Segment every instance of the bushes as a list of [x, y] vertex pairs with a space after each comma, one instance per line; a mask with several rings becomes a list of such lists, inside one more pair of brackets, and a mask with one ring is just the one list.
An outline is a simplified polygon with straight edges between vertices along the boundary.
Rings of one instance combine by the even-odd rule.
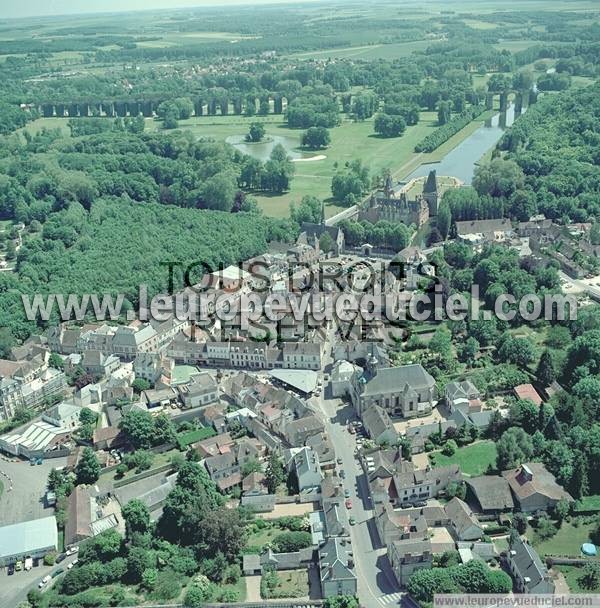
[[414, 149], [416, 153], [425, 152], [432, 152], [480, 115], [485, 109], [483, 105], [476, 105], [466, 110], [433, 132], [417, 143]]
[[306, 548], [310, 546], [312, 541], [311, 533], [303, 531], [295, 531], [293, 532], [286, 532], [279, 534], [273, 539], [272, 546], [274, 551], [282, 553], [294, 552]]

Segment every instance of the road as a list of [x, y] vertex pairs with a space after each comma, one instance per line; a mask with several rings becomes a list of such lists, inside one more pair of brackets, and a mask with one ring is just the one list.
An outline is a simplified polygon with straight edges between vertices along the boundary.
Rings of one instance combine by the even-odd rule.
[[[27, 599], [27, 593], [31, 590], [38, 589], [38, 583], [47, 575], [48, 575], [62, 568], [66, 573], [68, 564], [78, 558], [76, 553], [55, 566], [44, 566], [40, 559], [40, 565], [27, 572], [23, 571], [17, 572], [9, 576], [6, 568], [0, 568], [0, 608], [14, 608]], [[52, 579], [42, 590], [43, 592], [54, 584], [60, 577]]]
[[[381, 608], [389, 606], [399, 606], [402, 597], [386, 555], [386, 550], [380, 542], [373, 517], [366, 477], [354, 455], [356, 437], [347, 431], [347, 421], [357, 419], [352, 406], [330, 397], [327, 385], [324, 390], [320, 395], [309, 402], [323, 422], [326, 430], [335, 448], [336, 457], [341, 458], [342, 464], [337, 467], [345, 472], [345, 477], [342, 481], [344, 489], [350, 490], [352, 505], [352, 514], [356, 520], [356, 524], [350, 527], [358, 586], [359, 599], [366, 608]], [[328, 332], [328, 338], [325, 345], [324, 369], [332, 363], [329, 346], [331, 337], [334, 331], [333, 326]]]

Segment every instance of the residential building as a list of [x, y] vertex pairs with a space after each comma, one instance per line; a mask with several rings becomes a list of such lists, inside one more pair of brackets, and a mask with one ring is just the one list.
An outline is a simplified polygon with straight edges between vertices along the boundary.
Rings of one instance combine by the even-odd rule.
[[323, 429], [323, 424], [320, 419], [313, 415], [309, 415], [304, 417], [287, 422], [283, 428], [283, 433], [286, 439], [291, 446], [297, 447], [305, 445], [308, 439], [313, 436], [322, 433]]
[[431, 543], [428, 539], [408, 539], [394, 541], [388, 545], [388, 558], [397, 581], [400, 587], [405, 587], [411, 576], [417, 571], [426, 568], [431, 568], [433, 564], [433, 555]]
[[457, 408], [465, 405], [468, 407], [471, 402], [479, 402], [481, 398], [481, 393], [470, 380], [461, 381], [451, 382], [446, 385], [444, 393], [446, 405], [451, 413]]
[[200, 373], [192, 376], [187, 384], [177, 386], [180, 398], [183, 403], [185, 408], [189, 409], [211, 404], [218, 401], [218, 384], [214, 377], [207, 373]]
[[65, 429], [73, 429], [78, 428], [81, 424], [80, 420], [81, 408], [70, 403], [62, 402], [45, 411], [42, 415], [42, 421], [47, 422], [57, 427], [61, 427]]
[[547, 511], [551, 509], [561, 500], [574, 501], [570, 494], [556, 482], [555, 478], [542, 463], [535, 463], [531, 462], [523, 464], [516, 469], [502, 472], [502, 476], [508, 482], [516, 504], [522, 512], [529, 512]]
[[466, 478], [467, 492], [469, 500], [473, 499], [478, 505], [481, 512], [487, 514], [498, 514], [514, 510], [514, 502], [510, 486], [507, 480], [503, 477], [495, 475], [485, 475], [483, 476]]
[[480, 539], [484, 533], [483, 529], [476, 516], [465, 502], [457, 497], [453, 497], [445, 506], [446, 513], [451, 523], [451, 529], [456, 539], [460, 541], [472, 541]]
[[104, 355], [101, 351], [93, 350], [88, 350], [83, 352], [80, 366], [89, 374], [103, 378], [109, 375], [113, 372], [118, 369], [121, 364], [119, 357], [115, 355]]
[[300, 493], [318, 493], [320, 490], [320, 485], [323, 478], [318, 457], [315, 451], [308, 447], [304, 447], [291, 450], [291, 457], [287, 464], [288, 470], [294, 470], [298, 481], [298, 488]]
[[546, 567], [538, 554], [528, 542], [517, 535], [513, 540], [509, 547], [506, 558], [506, 565], [514, 581], [516, 589], [521, 593], [544, 594], [553, 594], [555, 591], [555, 585]]
[[204, 464], [211, 478], [223, 493], [237, 486], [240, 486], [242, 481], [241, 468], [232, 452], [210, 457], [205, 459]]
[[522, 400], [529, 400], [539, 407], [542, 403], [542, 398], [532, 384], [522, 384], [514, 387], [513, 391], [516, 398]]
[[354, 568], [354, 558], [350, 541], [339, 537], [333, 537], [326, 540], [318, 550], [319, 560], [319, 567], [322, 595], [325, 598], [342, 595], [353, 596], [357, 594], [357, 580]]
[[378, 444], [382, 444], [395, 445], [399, 439], [399, 435], [395, 429], [393, 424], [386, 410], [376, 404], [365, 409], [362, 414], [362, 421], [365, 429], [371, 439]]
[[456, 227], [457, 239], [468, 243], [472, 245], [481, 245], [485, 243], [496, 243], [503, 242], [512, 236], [513, 232], [512, 225], [509, 219], [489, 219], [485, 220], [476, 220], [460, 221], [456, 222]]

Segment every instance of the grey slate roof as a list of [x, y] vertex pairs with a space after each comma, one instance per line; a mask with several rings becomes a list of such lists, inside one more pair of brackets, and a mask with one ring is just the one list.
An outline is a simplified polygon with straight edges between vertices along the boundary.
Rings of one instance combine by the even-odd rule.
[[470, 488], [480, 504], [483, 511], [510, 510], [514, 509], [514, 503], [508, 482], [503, 477], [497, 476], [482, 476], [478, 477], [466, 478], [465, 481]]
[[538, 553], [526, 542], [521, 537], [517, 537], [510, 547], [510, 558], [514, 564], [521, 578], [526, 581], [526, 586], [529, 591], [535, 590], [538, 585], [545, 586], [548, 581], [549, 574]]
[[422, 390], [431, 388], [435, 386], [435, 381], [431, 375], [419, 364], [415, 364], [398, 367], [379, 369], [374, 377], [369, 380], [366, 385], [363, 393], [365, 396], [382, 394], [396, 392], [409, 389], [416, 390]]

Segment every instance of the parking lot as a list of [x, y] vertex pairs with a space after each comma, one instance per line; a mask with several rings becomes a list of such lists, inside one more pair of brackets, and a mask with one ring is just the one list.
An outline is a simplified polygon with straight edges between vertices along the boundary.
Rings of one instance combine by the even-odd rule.
[[[51, 469], [60, 467], [65, 465], [67, 459], [63, 457], [44, 461], [41, 465], [30, 466], [28, 461], [7, 462], [4, 458], [0, 459], [0, 470], [3, 474], [2, 479], [4, 486], [4, 491], [0, 499], [0, 522], [2, 526], [52, 515], [54, 511], [53, 507], [45, 508], [44, 497], [48, 475]], [[12, 490], [9, 489], [12, 482]]]

